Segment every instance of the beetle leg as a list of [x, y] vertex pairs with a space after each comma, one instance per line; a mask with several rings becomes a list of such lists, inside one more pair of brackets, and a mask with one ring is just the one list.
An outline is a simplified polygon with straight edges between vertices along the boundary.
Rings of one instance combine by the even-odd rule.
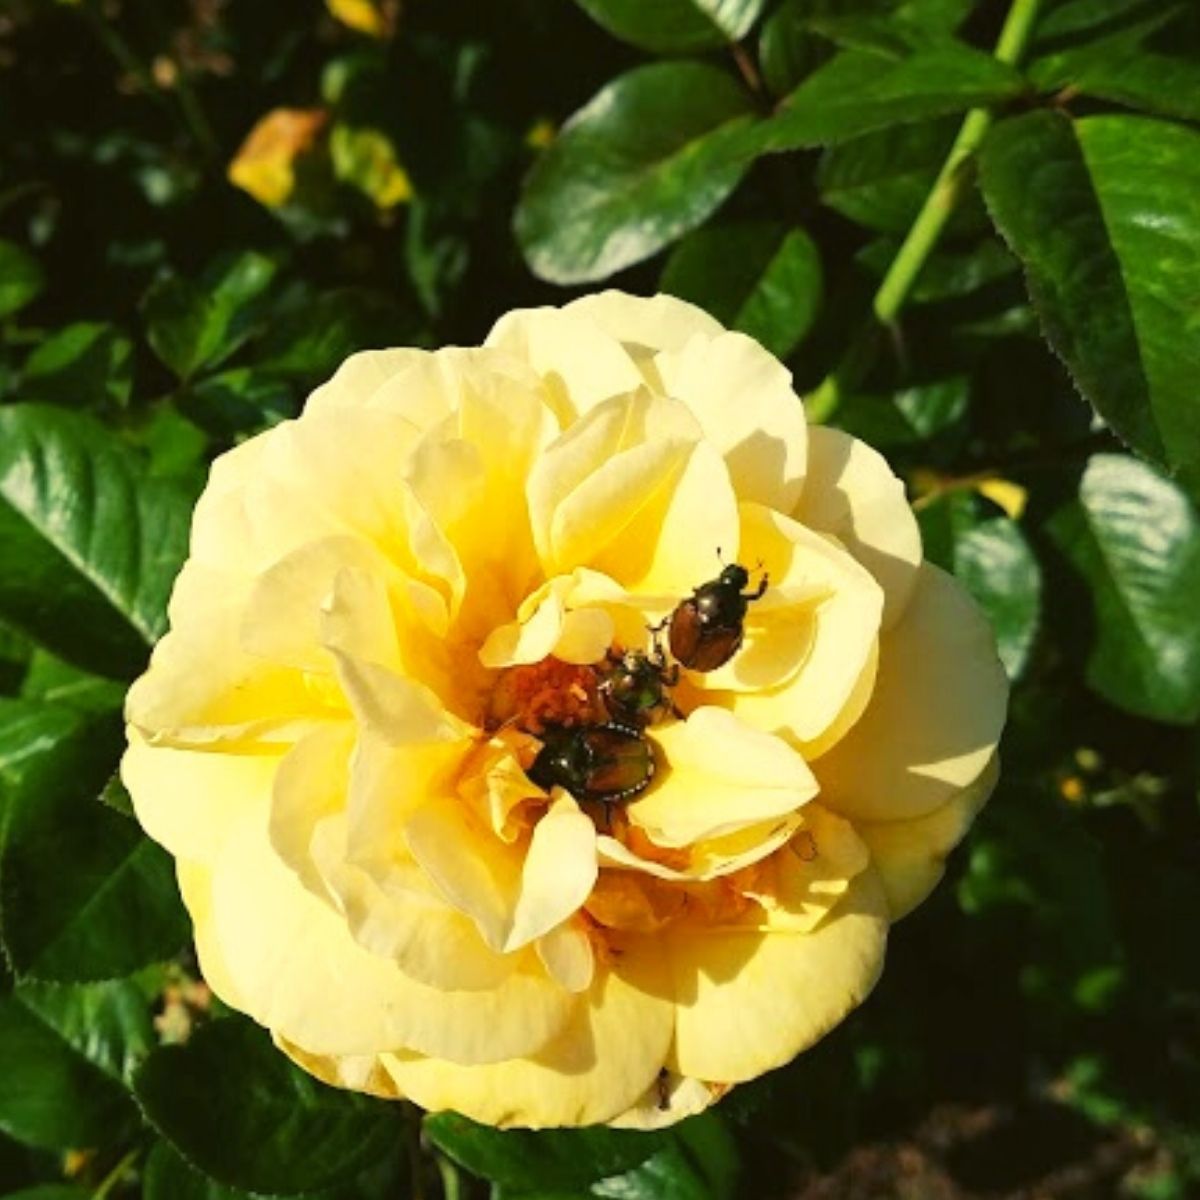
[[742, 598], [748, 602], [760, 599], [765, 593], [768, 587], [769, 581], [769, 576], [765, 571], [756, 591], [752, 593], [744, 593]]

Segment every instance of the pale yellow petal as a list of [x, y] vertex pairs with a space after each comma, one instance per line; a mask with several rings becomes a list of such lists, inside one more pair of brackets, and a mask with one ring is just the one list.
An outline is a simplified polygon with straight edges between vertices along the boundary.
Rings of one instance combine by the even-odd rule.
[[233, 824], [249, 808], [269, 795], [280, 760], [276, 754], [246, 755], [203, 752], [151, 746], [136, 729], [128, 729], [129, 743], [121, 762], [121, 779], [129, 791], [139, 823], [152, 838], [178, 857], [208, 864], [217, 856]]
[[922, 816], [933, 811], [981, 776], [996, 746], [1007, 714], [1008, 680], [997, 657], [993, 632], [975, 602], [958, 582], [935, 566], [925, 564], [902, 620], [881, 639], [879, 671], [872, 697], [860, 720], [832, 749], [812, 764], [821, 785], [822, 804], [857, 821], [897, 820]]
[[869, 849], [886, 894], [893, 921], [901, 919], [919, 905], [932, 891], [944, 873], [947, 856], [963, 837], [993, 791], [999, 775], [999, 758], [994, 754], [980, 777], [941, 806], [924, 816], [909, 820], [860, 823], [858, 831]]
[[364, 405], [381, 386], [410, 367], [419, 363], [429, 355], [428, 351], [405, 347], [391, 349], [363, 351], [352, 355], [343, 362], [331, 379], [313, 391], [306, 402], [306, 409], [344, 408]]
[[662, 1068], [671, 1041], [672, 1009], [661, 948], [651, 939], [629, 938], [620, 940], [612, 967], [598, 971], [588, 995], [579, 997], [572, 1016], [557, 1038], [531, 1056], [482, 1067], [460, 1067], [443, 1061], [403, 1054], [385, 1055], [382, 1061], [403, 1093], [429, 1111], [452, 1110], [492, 1126], [537, 1128], [594, 1124], [608, 1120], [636, 1104]]
[[610, 1127], [646, 1131], [666, 1128], [688, 1117], [696, 1115], [709, 1107], [730, 1090], [724, 1086], [707, 1084], [699, 1080], [685, 1077], [673, 1072], [664, 1072], [632, 1107], [607, 1122]]
[[802, 403], [792, 388], [790, 372], [772, 355], [744, 334], [730, 332], [711, 338], [704, 334], [692, 338], [680, 351], [660, 353], [654, 361], [665, 393], [686, 403], [704, 429], [706, 440], [724, 456], [738, 499], [766, 504], [782, 512], [790, 512], [800, 496], [805, 474], [806, 450], [806, 424]]
[[618, 340], [585, 318], [554, 307], [514, 310], [501, 317], [489, 334], [485, 344], [515, 355], [528, 362], [541, 377], [549, 395], [551, 405], [564, 428], [604, 399], [634, 390], [643, 382], [640, 373]]
[[207, 865], [178, 858], [176, 862], [176, 875], [181, 897], [193, 923], [193, 938], [202, 976], [217, 997], [229, 1006], [242, 1011], [245, 1007], [235, 986], [217, 938], [212, 913], [212, 868]]
[[573, 1006], [570, 996], [545, 976], [535, 958], [495, 988], [475, 991], [448, 991], [426, 987], [406, 977], [393, 962], [369, 953], [355, 942], [342, 920], [306, 890], [275, 854], [267, 838], [265, 809], [244, 820], [230, 838], [213, 875], [212, 931], [240, 1004], [253, 1018], [313, 1054], [359, 1055], [402, 1046], [468, 1063], [488, 1062], [531, 1053], [556, 1036]]
[[563, 311], [571, 315], [585, 317], [610, 336], [629, 347], [643, 347], [652, 351], [679, 350], [697, 335], [714, 338], [725, 332], [720, 323], [696, 306], [666, 294], [644, 297], [635, 296], [613, 289], [580, 297], [564, 306]]
[[574, 993], [587, 991], [591, 986], [595, 975], [596, 965], [593, 948], [585, 928], [578, 921], [568, 921], [554, 928], [537, 940], [536, 949], [539, 957], [549, 973], [561, 986]]
[[658, 773], [653, 787], [625, 807], [629, 819], [660, 846], [679, 847], [730, 834], [746, 827], [786, 816], [815, 796], [817, 784], [803, 759], [780, 738], [753, 728], [722, 708], [704, 707], [693, 711], [686, 721], [667, 724], [652, 730], [650, 736], [658, 747]]
[[921, 535], [901, 481], [894, 475], [883, 456], [863, 442], [843, 432], [826, 427], [813, 427], [809, 432], [807, 476], [802, 495], [793, 515], [808, 527], [835, 535], [877, 580], [885, 592], [883, 627], [888, 629], [899, 619], [915, 586], [922, 557]]
[[297, 1065], [329, 1086], [364, 1093], [388, 1100], [402, 1099], [401, 1095], [394, 1082], [383, 1068], [377, 1055], [349, 1056], [334, 1057], [310, 1054], [276, 1033], [272, 1038], [277, 1048]]
[[699, 584], [713, 577], [723, 553], [732, 558], [737, 555], [739, 521], [735, 496], [724, 460], [712, 446], [703, 442], [694, 446], [662, 486], [649, 495], [620, 530], [599, 543], [603, 552], [591, 556], [590, 563], [634, 591], [683, 597]]
[[887, 906], [879, 882], [869, 870], [857, 876], [834, 911], [810, 933], [740, 932], [725, 928], [714, 931], [680, 925], [671, 927], [661, 940], [670, 960], [677, 1008], [675, 1041], [669, 1065], [679, 1074], [716, 1082], [742, 1082], [782, 1065], [821, 1038], [866, 997], [881, 972], [888, 924]]

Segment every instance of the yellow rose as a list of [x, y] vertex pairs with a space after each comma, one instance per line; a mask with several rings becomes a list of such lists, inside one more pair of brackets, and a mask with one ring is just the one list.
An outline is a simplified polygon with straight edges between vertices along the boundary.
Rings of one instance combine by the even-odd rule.
[[[504, 1125], [667, 1125], [809, 1047], [867, 995], [880, 971], [888, 925], [922, 900], [992, 787], [1008, 689], [985, 620], [957, 582], [927, 563], [901, 484], [874, 450], [838, 431], [807, 427], [787, 371], [757, 344], [678, 300], [603, 293], [564, 306], [509, 313], [480, 348], [360, 353], [309, 398], [305, 413], [219, 458], [195, 513], [191, 551], [170, 603], [171, 629], [128, 698], [129, 748], [122, 769], [142, 825], [175, 855], [205, 975], [221, 999], [265, 1025], [288, 1055], [326, 1081]], [[627, 782], [648, 787], [617, 802], [597, 804], [589, 772], [564, 789], [538, 767], [552, 738], [592, 737], [605, 719], [613, 647], [654, 655], [656, 625], [722, 569], [717, 552], [770, 584], [746, 609], [743, 642], [725, 665], [683, 673], [644, 733], [608, 733], [633, 754]]]

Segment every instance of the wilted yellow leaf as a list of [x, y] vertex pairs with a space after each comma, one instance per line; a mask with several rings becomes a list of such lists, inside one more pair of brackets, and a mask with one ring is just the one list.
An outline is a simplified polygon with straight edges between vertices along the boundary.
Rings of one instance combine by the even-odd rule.
[[302, 109], [278, 108], [268, 113], [257, 122], [229, 166], [227, 174], [231, 183], [247, 192], [268, 207], [276, 207], [288, 201], [295, 185], [295, 161], [299, 156], [312, 149], [329, 118], [324, 109]]
[[993, 477], [979, 481], [976, 486], [978, 492], [1000, 507], [1011, 520], [1019, 520], [1025, 509], [1027, 501], [1027, 490], [1022, 486], [1004, 478]]
[[393, 18], [384, 5], [372, 0], [326, 0], [328, 11], [337, 19], [352, 29], [376, 38], [382, 38], [389, 35], [393, 26]]
[[411, 198], [412, 190], [410, 180], [399, 161], [393, 145], [386, 135], [375, 129], [338, 125], [332, 131], [330, 149], [336, 177], [356, 188], [371, 199], [381, 209], [390, 208]]

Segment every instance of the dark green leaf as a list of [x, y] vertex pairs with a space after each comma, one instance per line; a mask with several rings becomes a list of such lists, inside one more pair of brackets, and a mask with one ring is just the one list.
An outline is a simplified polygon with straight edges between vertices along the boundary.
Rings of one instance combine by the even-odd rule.
[[40, 344], [27, 359], [23, 367], [20, 390], [22, 400], [45, 402], [83, 408], [111, 402], [121, 406], [128, 402], [132, 388], [132, 342], [112, 326], [101, 323], [84, 322], [71, 325], [53, 335]]
[[44, 286], [44, 277], [39, 263], [20, 247], [8, 241], [0, 240], [0, 318], [6, 317], [28, 304], [40, 294]]
[[712, 1114], [706, 1114], [683, 1123], [673, 1130], [669, 1145], [629, 1172], [593, 1185], [592, 1194], [612, 1200], [725, 1200], [733, 1194], [738, 1171], [737, 1149], [733, 1138], [719, 1118]]
[[487, 1127], [450, 1112], [428, 1115], [423, 1123], [426, 1136], [441, 1150], [472, 1173], [516, 1191], [551, 1191], [578, 1187], [630, 1170], [670, 1144], [669, 1134], [612, 1130], [601, 1127], [539, 1131], [512, 1130], [502, 1131]]
[[834, 415], [834, 424], [879, 449], [921, 444], [961, 423], [969, 404], [969, 381], [964, 377], [956, 376], [906, 388], [887, 396], [855, 394], [842, 398]]
[[782, 96], [792, 91], [828, 54], [825, 44], [812, 32], [809, 22], [811, 6], [808, 0], [785, 0], [768, 17], [763, 25], [759, 41], [759, 65], [764, 82], [773, 96]]
[[219, 1019], [199, 1030], [186, 1045], [162, 1047], [146, 1060], [135, 1078], [135, 1091], [146, 1117], [183, 1157], [217, 1182], [250, 1191], [287, 1194], [318, 1189], [347, 1180], [387, 1151], [401, 1135], [397, 1106], [327, 1087], [292, 1065], [272, 1044], [267, 1034], [242, 1018]]
[[1054, 515], [1053, 532], [1058, 545], [1088, 581], [1094, 606], [1095, 641], [1087, 663], [1087, 682], [1110, 702], [1135, 713], [1163, 721], [1188, 723], [1200, 716], [1200, 546], [1200, 518], [1189, 500], [1155, 469], [1128, 456], [1100, 455], [1092, 457], [1081, 481], [1079, 499]]
[[822, 292], [822, 269], [817, 247], [803, 230], [772, 222], [743, 222], [705, 227], [688, 236], [668, 258], [659, 288], [704, 307], [725, 325], [754, 337], [775, 355], [785, 358], [807, 333], [816, 315]]
[[[908, 295], [908, 304], [938, 303], [967, 296], [984, 287], [1015, 275], [1020, 270], [1018, 261], [995, 236], [988, 236], [971, 249], [934, 252], [927, 258]], [[891, 239], [879, 239], [870, 243], [855, 257], [878, 277], [884, 276], [897, 255], [901, 243]]]
[[65, 982], [112, 979], [175, 954], [186, 940], [190, 926], [177, 896], [172, 860], [132, 822], [98, 801], [122, 747], [119, 719], [89, 720], [84, 715], [26, 702], [3, 701], [0, 710], [0, 932], [7, 957], [18, 976]]
[[[410, 332], [401, 312], [386, 294], [358, 288], [347, 288], [303, 299], [276, 315], [256, 349], [254, 369], [266, 378], [272, 374], [309, 381], [317, 381], [331, 375], [346, 357], [357, 351], [405, 343]], [[263, 402], [260, 394], [255, 402]]]
[[1168, 116], [1200, 121], [1200, 63], [1194, 54], [1198, 47], [1179, 46], [1176, 53], [1161, 53], [1143, 44], [1147, 35], [1164, 23], [1158, 14], [1130, 29], [1039, 57], [1028, 68], [1029, 77], [1040, 89], [1055, 91], [1066, 88], [1077, 93]]
[[[255, 1200], [250, 1193], [229, 1187], [210, 1179], [189, 1165], [166, 1142], [157, 1142], [147, 1157], [142, 1179], [142, 1200]], [[257, 1200], [271, 1200], [258, 1192]]]
[[[954, 139], [959, 121], [953, 118], [884, 129], [829, 148], [822, 155], [816, 176], [822, 202], [858, 224], [883, 233], [906, 234], [930, 191]], [[948, 221], [947, 232], [950, 236], [987, 227], [987, 217], [977, 196], [970, 192]]]
[[293, 388], [286, 382], [254, 367], [240, 367], [223, 371], [199, 381], [178, 397], [180, 409], [199, 426], [222, 436], [256, 431], [296, 414], [297, 403]]
[[86, 1189], [65, 1184], [45, 1184], [11, 1193], [5, 1193], [4, 1200], [90, 1200], [92, 1193]]
[[651, 255], [703, 221], [723, 202], [744, 174], [754, 153], [754, 122], [749, 101], [733, 78], [713, 66], [684, 62], [643, 66], [617, 78], [571, 119], [531, 172], [516, 213], [515, 229], [530, 268], [540, 277], [560, 284], [602, 279]]
[[151, 1012], [154, 979], [148, 977], [144, 980], [127, 979], [76, 985], [50, 984], [30, 981], [20, 986], [18, 993], [25, 1006], [66, 1043], [113, 1080], [125, 1084], [131, 1080], [134, 1068], [157, 1045]]
[[91, 713], [114, 713], [122, 707], [125, 689], [122, 683], [79, 670], [44, 650], [37, 648], [32, 655], [20, 690], [21, 698]]
[[275, 260], [254, 252], [245, 252], [222, 263], [196, 283], [173, 275], [156, 280], [143, 299], [142, 312], [147, 324], [147, 338], [158, 356], [180, 379], [188, 379], [201, 369], [219, 365], [253, 333], [259, 309], [255, 302], [269, 286], [278, 267]]
[[1133, 117], [1094, 117], [1074, 122], [1059, 113], [1040, 111], [995, 126], [980, 159], [985, 197], [998, 227], [1025, 266], [1030, 291], [1050, 343], [1065, 361], [1081, 390], [1111, 427], [1136, 450], [1174, 470], [1194, 495], [1200, 495], [1200, 408], [1194, 397], [1200, 371], [1200, 338], [1195, 336], [1197, 283], [1200, 278], [1200, 134], [1168, 123]]
[[1039, 625], [1042, 583], [1040, 567], [1018, 524], [1004, 515], [987, 515], [978, 496], [962, 491], [945, 495], [919, 512], [926, 557], [956, 575], [978, 602], [994, 628], [1000, 658], [1010, 678], [1019, 678], [1028, 660]]
[[130, 678], [144, 666], [149, 648], [163, 630], [168, 592], [185, 554], [192, 496], [184, 489], [168, 481], [146, 479], [140, 461], [102, 426], [85, 415], [48, 407], [20, 405], [0, 409], [0, 616], [67, 660], [106, 675]]
[[738, 41], [748, 33], [765, 4], [764, 0], [655, 0], [652, 4], [641, 0], [577, 0], [578, 4], [598, 23], [615, 36], [652, 53], [688, 53]]
[[5, 1065], [0, 1074], [0, 1130], [26, 1144], [56, 1150], [113, 1145], [134, 1131], [138, 1124], [137, 1111], [124, 1087], [99, 1069], [24, 1003], [19, 989], [0, 1000], [0, 1061]]
[[859, 51], [844, 51], [812, 75], [793, 92], [761, 131], [764, 149], [785, 150], [845, 141], [877, 129], [1003, 102], [1019, 96], [1024, 85], [1014, 69], [966, 46], [952, 44], [921, 51], [900, 59]]

